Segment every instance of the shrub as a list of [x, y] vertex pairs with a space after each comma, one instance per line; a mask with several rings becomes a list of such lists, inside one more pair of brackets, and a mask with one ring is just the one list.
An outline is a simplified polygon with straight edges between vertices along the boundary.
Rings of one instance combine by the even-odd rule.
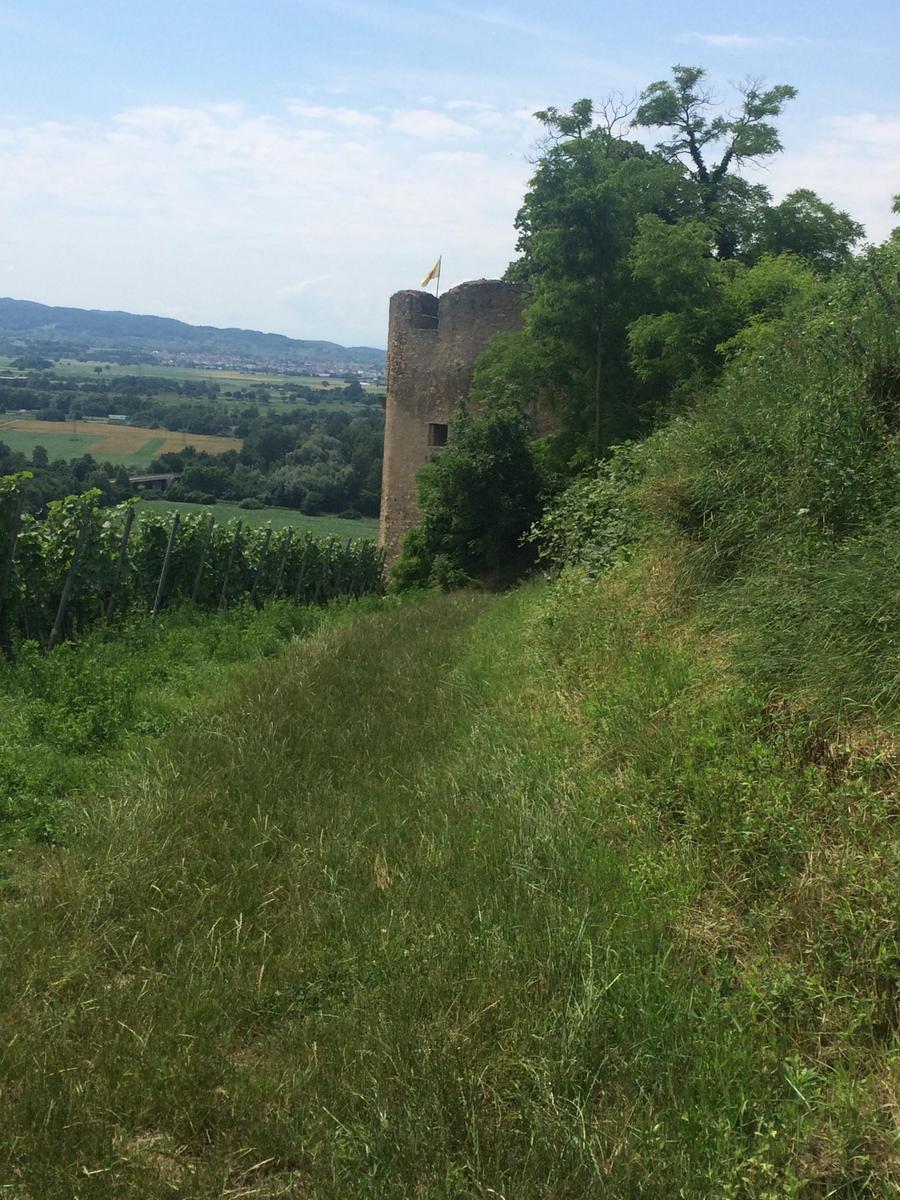
[[447, 449], [424, 468], [419, 475], [419, 497], [423, 518], [420, 528], [406, 538], [401, 559], [392, 576], [395, 587], [430, 586], [454, 587], [476, 578], [493, 585], [511, 580], [533, 561], [533, 550], [522, 547], [522, 536], [539, 515], [545, 484], [533, 453], [528, 420], [520, 405], [507, 400], [487, 405], [478, 415], [472, 415], [462, 405], [453, 418]]
[[538, 548], [539, 558], [561, 567], [579, 565], [591, 576], [600, 575], [616, 562], [626, 557], [638, 540], [641, 528], [641, 517], [636, 502], [634, 484], [640, 473], [640, 448], [632, 444], [626, 443], [612, 448], [609, 458], [571, 484], [546, 510], [527, 536]]

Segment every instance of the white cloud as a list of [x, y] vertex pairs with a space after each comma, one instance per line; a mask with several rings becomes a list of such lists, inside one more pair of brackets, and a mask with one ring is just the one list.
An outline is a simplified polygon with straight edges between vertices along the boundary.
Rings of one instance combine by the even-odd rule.
[[[0, 126], [0, 225], [6, 233], [4, 259], [15, 273], [17, 296], [46, 302], [159, 313], [212, 324], [235, 324], [354, 343], [384, 344], [388, 295], [399, 288], [416, 284], [438, 253], [443, 253], [447, 287], [467, 278], [500, 273], [513, 253], [513, 222], [530, 169], [505, 136], [432, 110], [401, 110], [373, 123], [249, 112], [236, 105], [134, 107], [102, 122]], [[523, 149], [533, 134], [515, 117]]]
[[698, 42], [711, 48], [740, 50], [747, 49], [844, 49], [850, 51], [863, 51], [870, 53], [876, 48], [860, 40], [802, 35], [722, 33], [708, 33], [692, 32], [681, 36], [678, 40], [688, 42]]
[[472, 127], [436, 111], [428, 109], [412, 109], [395, 111], [391, 124], [394, 130], [417, 138], [434, 139], [469, 137], [474, 133]]
[[449, 111], [463, 115], [467, 124], [480, 130], [506, 136], [514, 143], [519, 139], [526, 128], [533, 134], [534, 128], [533, 113], [526, 109], [507, 109], [479, 101], [461, 99], [448, 101], [444, 107]]
[[289, 300], [294, 300], [306, 295], [312, 286], [325, 282], [329, 276], [321, 276], [314, 279], [307, 279], [284, 285], [276, 289], [274, 294], [278, 299]]
[[372, 114], [351, 108], [308, 105], [304, 105], [297, 103], [292, 103], [287, 106], [292, 115], [311, 120], [320, 120], [334, 123], [341, 126], [354, 129], [368, 129], [376, 127], [379, 123], [378, 118]]
[[696, 33], [686, 34], [686, 40], [696, 41], [713, 48], [735, 49], [756, 48], [780, 45], [799, 45], [809, 43], [809, 38], [788, 38], [776, 35], [755, 35], [708, 33]]
[[865, 226], [869, 241], [882, 241], [897, 223], [896, 215], [891, 212], [891, 200], [900, 189], [900, 115], [880, 115], [865, 112], [851, 115], [836, 115], [824, 121], [803, 148], [789, 150], [776, 158], [765, 172], [751, 172], [771, 189], [777, 200], [798, 187], [811, 187], [824, 199], [847, 211]]
[[461, 19], [469, 22], [473, 21], [530, 38], [570, 41], [572, 36], [558, 24], [534, 21], [508, 9], [491, 8], [471, 8], [452, 3], [440, 4], [440, 10], [452, 17]]

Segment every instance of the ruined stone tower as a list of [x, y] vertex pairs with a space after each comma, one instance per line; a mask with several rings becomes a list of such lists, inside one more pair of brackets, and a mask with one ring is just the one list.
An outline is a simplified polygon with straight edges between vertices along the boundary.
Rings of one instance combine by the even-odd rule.
[[449, 418], [470, 389], [475, 362], [494, 333], [517, 331], [521, 326], [527, 288], [497, 280], [478, 280], [462, 284], [438, 298], [428, 292], [409, 290], [396, 293], [391, 297], [388, 335], [386, 415], [379, 542], [386, 548], [388, 564], [397, 558], [404, 534], [420, 520], [416, 494], [416, 476], [421, 467], [447, 443]]

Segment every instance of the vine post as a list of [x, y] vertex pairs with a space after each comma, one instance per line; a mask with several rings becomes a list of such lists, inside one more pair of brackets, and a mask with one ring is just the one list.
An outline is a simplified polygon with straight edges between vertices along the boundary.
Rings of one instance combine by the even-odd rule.
[[11, 643], [9, 632], [8, 613], [11, 607], [9, 594], [12, 580], [12, 573], [21, 518], [22, 506], [21, 494], [16, 493], [12, 508], [12, 515], [5, 546], [3, 548], [3, 557], [0, 561], [0, 650], [9, 655]]
[[191, 596], [191, 603], [196, 605], [198, 599], [203, 573], [208, 552], [212, 539], [215, 522], [213, 514], [209, 512], [206, 524], [206, 533], [203, 541], [193, 585]]
[[294, 603], [299, 603], [302, 585], [304, 581], [305, 570], [310, 544], [310, 537], [308, 534], [304, 541], [304, 546], [299, 570], [294, 593]]
[[133, 506], [128, 509], [121, 539], [115, 574], [107, 607], [106, 616], [107, 623], [111, 623], [113, 619], [117, 594], [124, 574], [127, 560], [127, 548], [135, 516], [135, 510]]
[[166, 584], [169, 572], [172, 553], [180, 523], [181, 514], [176, 510], [170, 531], [152, 612], [154, 619], [158, 614], [161, 608]]
[[265, 567], [273, 530], [270, 526], [266, 531], [260, 557], [254, 577], [250, 598], [252, 603], [258, 608], [257, 595], [258, 586]]
[[242, 524], [239, 520], [236, 525], [225, 570], [218, 606], [219, 610], [223, 609], [227, 605], [228, 585], [231, 571], [239, 542]]
[[278, 571], [272, 598], [277, 599], [280, 593], [282, 585], [284, 573], [293, 537], [293, 528], [288, 528], [285, 540], [285, 544]]
[[72, 589], [87, 542], [91, 521], [91, 512], [87, 508], [83, 515], [82, 522], [72, 561], [66, 576], [49, 642], [48, 649], [52, 649], [60, 642]]

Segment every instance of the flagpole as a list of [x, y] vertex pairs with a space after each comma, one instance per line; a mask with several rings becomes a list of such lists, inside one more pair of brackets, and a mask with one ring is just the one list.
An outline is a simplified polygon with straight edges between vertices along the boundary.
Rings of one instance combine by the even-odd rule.
[[442, 262], [442, 254], [438, 261], [438, 269], [436, 281], [436, 290], [435, 294], [437, 299], [439, 296], [440, 280], [441, 276]]

